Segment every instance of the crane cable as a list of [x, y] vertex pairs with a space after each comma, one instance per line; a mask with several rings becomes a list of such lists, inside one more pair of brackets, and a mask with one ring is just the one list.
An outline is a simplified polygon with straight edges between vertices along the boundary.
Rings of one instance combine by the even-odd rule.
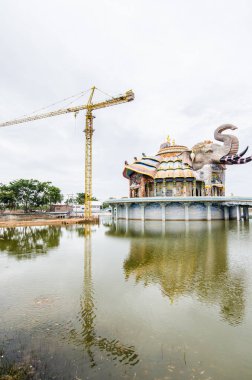
[[[49, 105], [36, 110], [30, 113], [22, 115], [16, 118], [16, 119], [21, 118], [32, 116], [34, 114], [43, 111], [56, 105], [64, 102], [71, 99], [73, 100], [65, 105], [67, 107], [78, 100], [89, 92], [91, 90], [90, 88], [86, 90], [71, 96], [58, 101], [53, 103]], [[115, 97], [95, 87], [95, 89], [112, 99], [116, 98]], [[75, 113], [75, 118], [76, 120], [77, 113]], [[74, 98], [76, 99], [72, 99]]]
[[89, 89], [85, 91], [83, 91], [81, 92], [71, 96], [58, 101], [53, 103], [49, 105], [36, 110], [30, 113], [19, 116], [18, 118], [28, 117], [33, 115], [34, 114], [42, 111], [47, 109], [60, 103], [62, 103], [68, 100], [73, 98], [77, 98], [78, 99], [74, 99], [66, 105], [66, 107], [73, 103], [74, 102], [78, 100], [83, 96], [91, 90]]
[[100, 92], [109, 97], [112, 99], [116, 98], [115, 97], [101, 90], [96, 87], [96, 90], [100, 91]]

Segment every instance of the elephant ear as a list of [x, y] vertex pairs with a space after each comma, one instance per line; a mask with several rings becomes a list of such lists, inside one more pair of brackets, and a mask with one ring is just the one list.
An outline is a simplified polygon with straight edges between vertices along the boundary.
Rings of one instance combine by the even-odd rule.
[[237, 137], [232, 135], [224, 134], [222, 134], [222, 132], [229, 129], [231, 130], [235, 130], [238, 128], [237, 127], [231, 124], [226, 124], [219, 126], [215, 131], [214, 135], [215, 139], [224, 143], [225, 155], [232, 155], [237, 154], [239, 147], [239, 141]]
[[191, 168], [192, 166], [192, 161], [191, 156], [190, 156], [192, 151], [191, 150], [187, 150], [183, 152], [178, 155], [179, 158], [182, 159], [182, 162], [188, 164]]

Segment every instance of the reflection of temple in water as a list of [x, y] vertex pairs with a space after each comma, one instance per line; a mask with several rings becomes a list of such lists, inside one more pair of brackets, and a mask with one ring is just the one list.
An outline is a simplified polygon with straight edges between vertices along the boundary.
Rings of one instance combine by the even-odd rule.
[[142, 282], [146, 286], [154, 284], [158, 285], [164, 295], [172, 302], [182, 296], [189, 296], [196, 297], [199, 301], [209, 304], [219, 305], [222, 317], [231, 324], [236, 324], [241, 322], [244, 312], [244, 288], [242, 276], [229, 268], [227, 251], [228, 247], [228, 230], [223, 222], [216, 222], [211, 224], [198, 222], [187, 224], [179, 222], [164, 224], [157, 222], [150, 222], [144, 223], [133, 221], [127, 224], [122, 221], [111, 227], [109, 235], [126, 236], [130, 239], [130, 252], [124, 263], [125, 278], [135, 277], [136, 282]]
[[84, 274], [83, 293], [80, 300], [80, 312], [78, 313], [76, 322], [69, 328], [69, 340], [79, 346], [83, 347], [88, 356], [91, 367], [95, 367], [97, 364], [96, 356], [99, 351], [104, 353], [111, 360], [116, 364], [120, 363], [133, 366], [138, 363], [138, 356], [133, 346], [129, 346], [122, 344], [118, 339], [108, 339], [97, 334], [96, 319], [96, 315], [97, 309], [95, 305], [95, 299], [94, 286], [92, 278], [92, 249], [91, 234], [92, 236], [91, 226], [88, 225], [83, 228], [77, 228], [77, 232], [79, 236], [84, 236], [85, 245], [84, 260]]

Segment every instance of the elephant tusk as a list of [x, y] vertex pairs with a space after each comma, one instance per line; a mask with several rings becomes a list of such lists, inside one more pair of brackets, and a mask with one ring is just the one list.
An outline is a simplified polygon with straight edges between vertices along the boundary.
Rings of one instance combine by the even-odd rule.
[[244, 156], [246, 152], [247, 152], [249, 147], [248, 146], [243, 150], [245, 151], [243, 151], [239, 154], [234, 156], [234, 159], [237, 160], [243, 156]]
[[226, 165], [243, 164], [247, 163], [252, 161], [252, 156], [249, 156], [245, 158], [232, 159], [229, 157], [223, 157], [220, 161], [220, 163], [226, 164]]
[[223, 158], [219, 161], [222, 163], [235, 163], [235, 161], [238, 161], [243, 156], [244, 156], [247, 151], [249, 147], [245, 147], [247, 148], [245, 149], [239, 154], [233, 155], [229, 155], [222, 157]]

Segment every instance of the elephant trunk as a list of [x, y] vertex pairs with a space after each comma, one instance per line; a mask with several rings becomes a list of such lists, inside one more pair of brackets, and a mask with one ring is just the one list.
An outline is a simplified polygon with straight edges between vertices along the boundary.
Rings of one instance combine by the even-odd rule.
[[236, 136], [224, 134], [222, 134], [222, 132], [228, 129], [232, 130], [236, 130], [238, 128], [231, 124], [225, 124], [220, 126], [215, 130], [215, 131], [214, 135], [215, 139], [224, 143], [225, 153], [225, 155], [230, 155], [237, 154], [239, 147], [239, 142]]

